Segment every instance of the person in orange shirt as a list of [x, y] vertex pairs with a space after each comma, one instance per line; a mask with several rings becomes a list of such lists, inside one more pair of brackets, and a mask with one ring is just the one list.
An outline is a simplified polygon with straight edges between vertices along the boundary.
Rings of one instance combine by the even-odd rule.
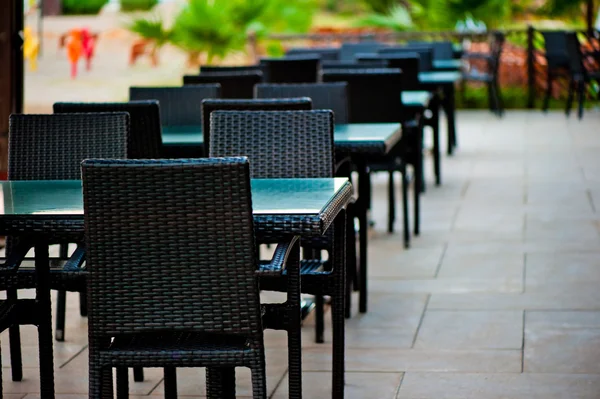
[[66, 46], [67, 50], [67, 56], [71, 64], [71, 78], [76, 78], [77, 74], [77, 66], [79, 59], [83, 53], [83, 49], [82, 32], [74, 28], [69, 34], [67, 40]]

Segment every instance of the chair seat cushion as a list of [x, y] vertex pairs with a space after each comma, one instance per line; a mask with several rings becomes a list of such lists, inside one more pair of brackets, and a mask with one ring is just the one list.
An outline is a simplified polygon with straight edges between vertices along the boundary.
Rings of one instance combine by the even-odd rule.
[[414, 107], [424, 108], [428, 107], [429, 103], [433, 97], [432, 93], [428, 91], [402, 91], [402, 102], [404, 106], [413, 108]]

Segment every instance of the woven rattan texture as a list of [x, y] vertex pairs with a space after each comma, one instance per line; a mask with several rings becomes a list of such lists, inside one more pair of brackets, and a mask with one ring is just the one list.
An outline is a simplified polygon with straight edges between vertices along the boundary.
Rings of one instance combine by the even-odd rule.
[[125, 113], [91, 113], [89, 114], [30, 115], [11, 115], [9, 130], [9, 157], [8, 176], [9, 180], [77, 180], [81, 178], [80, 164], [83, 159], [108, 157], [115, 158], [127, 158], [127, 140], [129, 128], [129, 115]]
[[312, 101], [313, 109], [331, 109], [334, 113], [335, 123], [342, 124], [348, 123], [349, 119], [348, 113], [347, 86], [344, 82], [337, 83], [294, 84], [258, 84], [255, 88], [257, 98], [280, 98], [303, 97], [309, 97]]
[[262, 72], [258, 71], [241, 71], [239, 72], [204, 72], [199, 75], [187, 75], [183, 77], [183, 85], [192, 85], [216, 83], [221, 85], [221, 97], [227, 99], [253, 99], [254, 85], [262, 82], [263, 78]]
[[321, 60], [320, 56], [310, 55], [304, 56], [291, 56], [284, 58], [265, 58], [261, 59], [260, 63], [263, 68], [264, 77], [264, 81], [268, 83], [316, 83], [318, 80], [318, 75], [320, 68], [320, 64]]
[[248, 156], [251, 161], [251, 172], [253, 178], [285, 178], [302, 177], [307, 178], [332, 177], [334, 164], [333, 133], [333, 112], [328, 110], [311, 111], [214, 111], [211, 115], [211, 129], [210, 156]]
[[54, 113], [83, 113], [106, 112], [127, 112], [130, 116], [130, 132], [128, 142], [128, 151], [127, 158], [134, 159], [152, 159], [161, 158], [161, 149], [162, 145], [161, 132], [161, 125], [158, 101], [147, 100], [145, 101], [136, 101], [125, 103], [54, 103]]
[[194, 85], [179, 87], [130, 87], [130, 100], [158, 100], [160, 107], [160, 116], [162, 124], [168, 126], [176, 126], [201, 125], [201, 102], [206, 98], [219, 98], [221, 91], [220, 85], [216, 84], [209, 84], [205, 85]]
[[323, 82], [347, 82], [349, 97], [349, 114], [351, 123], [360, 123], [399, 122], [403, 120], [401, 103], [402, 81], [402, 72], [398, 69], [384, 68], [386, 69], [342, 70], [324, 70], [322, 74]]
[[248, 163], [245, 159], [223, 160], [213, 159], [170, 161], [88, 161], [83, 164], [84, 205], [90, 276], [90, 326], [94, 334], [122, 334], [171, 330], [183, 330], [209, 333], [256, 334], [261, 331], [258, 296], [254, 272], [256, 267]]
[[310, 98], [289, 98], [285, 99], [255, 99], [251, 100], [221, 99], [207, 99], [202, 102], [202, 119], [204, 146], [205, 154], [209, 154], [210, 138], [210, 116], [211, 112], [219, 110], [238, 111], [283, 111], [308, 110], [312, 110], [312, 103]]

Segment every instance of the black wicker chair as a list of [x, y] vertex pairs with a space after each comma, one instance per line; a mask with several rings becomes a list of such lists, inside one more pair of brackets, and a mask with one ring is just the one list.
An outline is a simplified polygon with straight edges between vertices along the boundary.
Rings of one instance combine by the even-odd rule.
[[[176, 397], [175, 367], [207, 367], [207, 395], [212, 398], [235, 397], [234, 367], [249, 367], [252, 373], [253, 397], [267, 399], [263, 334], [256, 270], [258, 266], [254, 239], [249, 166], [247, 158], [217, 159], [133, 161], [89, 160], [82, 164], [86, 236], [89, 276], [89, 398], [112, 398], [112, 367], [117, 369], [118, 397], [127, 397], [126, 371], [128, 367], [166, 367], [165, 397]], [[281, 270], [286, 259], [297, 266], [298, 253], [297, 238], [292, 238], [288, 244], [279, 245], [270, 270]]]
[[378, 50], [387, 46], [381, 43], [373, 41], [363, 41], [365, 42], [353, 43], [342, 43], [340, 50], [340, 54], [339, 59], [343, 62], [355, 62], [355, 54], [360, 53], [369, 53], [378, 52]]
[[410, 46], [430, 46], [433, 50], [433, 60], [450, 60], [454, 59], [454, 50], [452, 42], [448, 41], [434, 41], [430, 42], [422, 41], [409, 41], [408, 44]]
[[156, 159], [162, 157], [162, 153], [161, 124], [159, 106], [157, 101], [149, 100], [144, 101], [136, 101], [121, 103], [55, 103], [53, 109], [55, 114], [72, 113], [124, 112], [130, 113], [130, 132], [127, 147], [127, 158], [132, 159]]
[[419, 68], [420, 72], [427, 72], [433, 69], [433, 57], [434, 52], [432, 46], [398, 46], [396, 47], [391, 47], [380, 49], [378, 53], [385, 56], [391, 56], [397, 54], [404, 54], [408, 53], [412, 56], [415, 52], [419, 57]]
[[[436, 185], [441, 185], [441, 159], [440, 140], [439, 117], [440, 99], [438, 93], [434, 92], [424, 93], [421, 89], [419, 79], [420, 65], [420, 57], [418, 53], [405, 52], [407, 53], [360, 54], [356, 55], [359, 63], [369, 63], [375, 60], [382, 59], [386, 61], [388, 67], [400, 69], [403, 75], [403, 104], [407, 119], [422, 119], [425, 126], [432, 127], [433, 143], [433, 156], [434, 172]], [[411, 102], [411, 96], [415, 96], [420, 100], [415, 102]], [[393, 224], [388, 226], [388, 231], [393, 232]], [[427, 98], [426, 104], [421, 102], [421, 98]], [[422, 191], [425, 187], [424, 180], [422, 183]], [[431, 111], [428, 116], [427, 110]]]
[[205, 66], [201, 66], [199, 70], [200, 74], [207, 73], [211, 73], [234, 72], [262, 72], [262, 66], [254, 64], [256, 65], [229, 66], [211, 66], [207, 65]]
[[586, 92], [586, 85], [592, 80], [600, 80], [600, 70], [588, 70], [584, 63], [584, 55], [581, 49], [580, 43], [575, 32], [567, 33], [567, 48], [569, 56], [569, 71], [571, 76], [569, 84], [569, 89], [566, 107], [566, 115], [569, 117], [576, 89], [577, 90], [578, 104], [578, 118], [582, 119], [584, 111], [584, 104]]
[[253, 98], [254, 86], [262, 81], [262, 72], [258, 71], [250, 71], [246, 72], [204, 72], [199, 75], [187, 75], [183, 77], [183, 85], [192, 85], [216, 83], [221, 84], [221, 97], [228, 99], [249, 99]]
[[471, 67], [463, 72], [462, 87], [463, 96], [465, 91], [465, 83], [468, 81], [473, 81], [485, 83], [488, 88], [489, 106], [490, 110], [500, 116], [504, 114], [504, 106], [499, 84], [498, 80], [500, 61], [505, 38], [503, 33], [497, 32], [491, 35], [490, 44], [490, 53], [467, 53], [463, 54], [463, 59], [470, 60], [483, 60], [486, 66], [485, 70], [481, 70]]
[[303, 84], [260, 84], [255, 87], [255, 92], [256, 98], [264, 99], [275, 98], [281, 99], [299, 97], [306, 97], [311, 98], [313, 109], [331, 109], [334, 113], [335, 123], [344, 124], [349, 123], [347, 86], [344, 82], [338, 83], [325, 83]]
[[220, 98], [221, 94], [221, 88], [219, 84], [208, 84], [204, 85], [194, 85], [179, 87], [130, 87], [130, 100], [159, 100], [161, 124], [164, 126], [174, 126], [201, 125], [201, 104], [203, 99], [210, 98]]
[[[80, 165], [81, 161], [87, 158], [127, 158], [127, 139], [129, 132], [129, 115], [123, 112], [115, 113], [66, 114], [52, 115], [12, 115], [10, 119], [9, 136], [9, 157], [8, 176], [9, 180], [77, 180], [81, 178]], [[86, 281], [87, 273], [78, 262], [83, 260], [83, 237], [78, 238], [57, 236], [49, 243], [61, 245], [61, 260], [67, 259], [67, 245], [74, 242], [79, 245], [72, 259], [64, 265], [58, 264], [58, 259], [54, 261], [51, 271], [50, 287], [60, 292], [71, 291], [82, 293], [86, 291]], [[15, 325], [10, 328], [10, 339], [12, 378], [16, 381], [22, 380], [22, 369], [19, 326]], [[21, 267], [18, 272], [18, 288], [35, 288], [35, 269]], [[7, 243], [7, 252], [10, 256], [18, 241], [8, 236]], [[16, 299], [18, 295], [17, 290], [8, 290], [8, 299]], [[59, 294], [58, 309], [64, 308], [64, 294]], [[41, 348], [40, 355], [44, 353]]]
[[544, 112], [548, 110], [549, 102], [552, 92], [552, 88], [554, 80], [559, 77], [565, 77], [570, 78], [570, 61], [569, 52], [567, 46], [567, 36], [568, 32], [564, 31], [542, 31], [541, 33], [544, 39], [545, 51], [545, 56], [547, 63], [547, 86], [542, 108]]
[[[420, 195], [421, 187], [423, 157], [422, 152], [422, 124], [409, 122], [401, 101], [402, 89], [402, 72], [398, 69], [386, 68], [384, 69], [345, 70], [336, 70], [324, 71], [322, 77], [324, 82], [347, 82], [349, 93], [349, 110], [351, 123], [390, 122], [403, 123], [403, 137], [398, 146], [382, 159], [373, 159], [369, 166], [372, 171], [387, 171], [390, 177], [389, 182], [389, 202], [388, 231], [395, 218], [395, 202], [393, 173], [398, 170], [402, 176], [402, 188], [404, 235], [404, 244], [408, 248], [410, 239], [410, 230], [408, 220], [408, 182], [406, 174], [406, 162], [414, 166], [414, 226], [415, 234], [419, 234]], [[366, 247], [366, 243], [361, 245], [361, 254]], [[370, 204], [370, 197], [366, 202]]]
[[308, 47], [304, 48], [291, 48], [286, 52], [286, 56], [297, 56], [312, 55], [316, 55], [320, 57], [322, 61], [327, 60], [334, 61], [339, 60], [340, 49], [335, 47]]
[[382, 59], [378, 60], [374, 60], [370, 62], [357, 63], [356, 60], [352, 61], [326, 61], [322, 62], [321, 67], [322, 71], [333, 69], [360, 69], [371, 68], [369, 69], [378, 68], [383, 68], [387, 67], [386, 61]]
[[262, 58], [259, 63], [263, 67], [264, 79], [265, 83], [317, 83], [321, 60], [320, 56], [308, 55], [304, 56], [292, 56], [281, 58]]
[[[129, 113], [130, 129], [127, 146], [127, 158], [136, 159], [155, 159], [161, 157], [161, 131], [158, 101], [138, 101], [126, 103], [55, 103], [53, 107], [55, 114], [72, 113], [125, 112]], [[56, 339], [64, 342], [66, 303], [65, 291], [59, 291], [57, 304]], [[83, 290], [80, 294], [80, 312], [82, 316], [87, 316], [86, 294]]]
[[[308, 178], [333, 177], [334, 168], [333, 113], [329, 110], [308, 111], [216, 111], [211, 114], [211, 127], [210, 156], [230, 156], [234, 154], [248, 156], [251, 163], [251, 173], [254, 178]], [[325, 295], [331, 296], [333, 339], [333, 397], [343, 397], [344, 373], [345, 267], [344, 261], [345, 249], [345, 230], [340, 234], [334, 234], [335, 229], [345, 229], [344, 220], [338, 216], [338, 220], [325, 236], [309, 240], [303, 240], [303, 246], [308, 245], [316, 250], [324, 249], [329, 252], [329, 260], [312, 259], [301, 261], [301, 291], [321, 298]], [[292, 328], [288, 329], [288, 339], [298, 340], [296, 345], [289, 345], [290, 387], [300, 382], [300, 331], [291, 323]], [[265, 276], [260, 279], [261, 290], [285, 291], [287, 285], [281, 277]], [[316, 304], [317, 313], [322, 311], [322, 304]], [[317, 315], [317, 322], [323, 319], [322, 313]]]
[[308, 98], [302, 98], [270, 99], [238, 100], [209, 99], [202, 101], [202, 110], [204, 153], [209, 155], [210, 134], [211, 130], [210, 119], [211, 112], [219, 110], [240, 111], [281, 111], [308, 110], [312, 110], [312, 101]]

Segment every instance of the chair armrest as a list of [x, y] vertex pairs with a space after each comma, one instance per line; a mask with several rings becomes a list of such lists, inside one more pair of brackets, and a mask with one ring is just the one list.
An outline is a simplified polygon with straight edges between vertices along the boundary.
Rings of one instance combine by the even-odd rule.
[[491, 60], [492, 58], [492, 56], [490, 54], [486, 53], [477, 53], [473, 52], [475, 53], [464, 53], [462, 57], [462, 58], [471, 59], [476, 59]]
[[82, 245], [78, 245], [75, 251], [63, 266], [63, 271], [81, 271], [81, 265], [85, 262], [86, 256], [86, 248]]
[[27, 254], [35, 245], [33, 242], [28, 241], [20, 239], [17, 245], [13, 247], [11, 252], [6, 258], [4, 263], [0, 264], [0, 269], [7, 271], [13, 270], [17, 271]]
[[299, 236], [294, 236], [287, 242], [278, 244], [270, 261], [266, 262], [261, 261], [259, 269], [256, 273], [260, 276], [281, 275], [286, 267], [289, 256], [290, 256], [296, 247], [299, 252], [297, 244], [300, 238]]

